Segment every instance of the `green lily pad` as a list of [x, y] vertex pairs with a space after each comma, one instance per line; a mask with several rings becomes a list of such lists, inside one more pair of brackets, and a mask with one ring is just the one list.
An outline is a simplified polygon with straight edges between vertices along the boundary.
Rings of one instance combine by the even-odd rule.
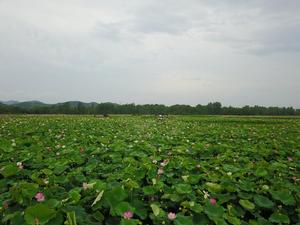
[[175, 187], [176, 191], [180, 194], [185, 194], [190, 193], [192, 192], [192, 188], [191, 185], [187, 184], [179, 184], [175, 185]]
[[22, 193], [23, 197], [27, 197], [30, 198], [34, 197], [37, 192], [38, 192], [39, 187], [40, 186], [34, 183], [30, 183], [24, 182], [25, 183], [21, 183], [20, 186]]
[[243, 199], [239, 200], [239, 204], [245, 208], [245, 209], [249, 210], [253, 210], [255, 207], [255, 205], [251, 202], [248, 200], [241, 200]]
[[224, 212], [224, 211], [223, 207], [222, 207], [218, 205], [216, 205], [206, 204], [206, 205], [204, 209], [205, 214], [212, 220], [214, 221], [223, 218]]
[[155, 204], [152, 204], [150, 205], [154, 215], [157, 216], [159, 215], [161, 210], [159, 206]]
[[104, 195], [104, 199], [108, 202], [111, 207], [115, 207], [118, 203], [122, 202], [128, 195], [122, 187], [118, 186], [109, 191], [105, 192]]
[[214, 183], [208, 182], [206, 183], [205, 184], [205, 185], [210, 192], [217, 193], [221, 191], [222, 189], [221, 185]]
[[81, 198], [80, 189], [73, 189], [69, 191], [69, 198], [75, 203], [77, 203], [80, 199]]
[[283, 204], [288, 205], [293, 205], [295, 204], [295, 200], [294, 198], [289, 192], [285, 191], [270, 191], [271, 194], [273, 198], [282, 202]]
[[269, 221], [275, 223], [279, 224], [280, 223], [284, 223], [289, 224], [290, 222], [290, 220], [288, 216], [284, 214], [277, 212], [274, 213], [270, 216]]
[[20, 170], [17, 166], [13, 164], [8, 164], [10, 165], [7, 165], [0, 169], [0, 173], [6, 178], [16, 175], [19, 171]]
[[273, 208], [274, 206], [274, 202], [271, 201], [271, 200], [264, 196], [260, 195], [255, 195], [254, 197], [254, 201], [259, 207], [268, 208]]
[[266, 169], [262, 168], [258, 168], [255, 172], [255, 175], [261, 177], [267, 176], [268, 175], [268, 171]]
[[192, 225], [194, 224], [192, 218], [192, 217], [180, 215], [177, 215], [175, 221], [174, 219], [174, 224], [177, 225]]
[[114, 212], [115, 211], [117, 215], [122, 216], [124, 212], [129, 211], [134, 212], [134, 208], [127, 202], [121, 202], [114, 208]]
[[241, 220], [239, 218], [227, 215], [225, 217], [227, 221], [231, 224], [236, 225], [241, 225]]
[[126, 219], [121, 219], [120, 225], [136, 225], [140, 224], [139, 220], [133, 219], [128, 219], [130, 220]]
[[25, 220], [28, 224], [32, 225], [36, 225], [38, 221], [38, 224], [46, 224], [50, 219], [54, 218], [56, 213], [54, 209], [52, 209], [48, 206], [44, 204], [39, 204], [32, 206], [28, 207], [25, 211]]

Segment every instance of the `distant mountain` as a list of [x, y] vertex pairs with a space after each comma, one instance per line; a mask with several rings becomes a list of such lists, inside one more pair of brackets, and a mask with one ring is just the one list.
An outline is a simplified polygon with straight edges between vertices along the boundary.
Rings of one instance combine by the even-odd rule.
[[67, 105], [71, 108], [78, 108], [78, 106], [83, 106], [87, 108], [90, 107], [94, 107], [98, 105], [98, 103], [94, 102], [86, 103], [79, 101], [69, 101], [67, 102], [59, 103], [55, 104], [56, 106]]
[[13, 100], [9, 100], [11, 101], [0, 101], [0, 103], [5, 105], [14, 106], [25, 109], [30, 109], [36, 107], [54, 106], [58, 107], [63, 105], [66, 106], [66, 105], [71, 108], [77, 108], [81, 106], [83, 106], [87, 108], [92, 107], [94, 107], [98, 105], [98, 103], [94, 102], [87, 103], [79, 101], [70, 101], [53, 104], [47, 104], [40, 101], [34, 101], [36, 100], [31, 101], [27, 101], [21, 102]]
[[49, 106], [49, 104], [46, 104], [42, 102], [38, 101], [26, 101], [24, 102], [19, 102], [15, 104], [11, 104], [11, 105], [19, 107], [19, 108], [28, 109], [35, 107], [38, 107]]
[[14, 105], [19, 103], [19, 101], [11, 100], [7, 101], [0, 101], [0, 103], [7, 105]]

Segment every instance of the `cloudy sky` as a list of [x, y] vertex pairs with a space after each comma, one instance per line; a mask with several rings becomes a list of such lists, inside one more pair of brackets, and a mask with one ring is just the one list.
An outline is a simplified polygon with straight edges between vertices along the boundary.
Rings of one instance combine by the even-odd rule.
[[250, 104], [288, 106], [300, 107], [300, 1], [296, 0], [159, 0], [28, 0], [0, 0], [0, 100], [39, 100], [50, 103], [72, 100], [125, 103], [156, 103], [173, 104], [177, 103], [192, 104], [205, 104], [211, 101], [220, 101], [225, 105], [240, 106]]

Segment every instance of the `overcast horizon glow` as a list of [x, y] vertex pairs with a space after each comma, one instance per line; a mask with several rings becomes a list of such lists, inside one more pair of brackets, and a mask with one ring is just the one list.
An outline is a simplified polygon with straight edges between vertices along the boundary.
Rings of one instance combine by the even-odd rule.
[[300, 12], [300, 1], [264, 0], [241, 1], [235, 0], [191, 0], [187, 1], [181, 0], [131, 0], [127, 1], [115, 0], [106, 1], [102, 0], [0, 0], [0, 100], [17, 100], [21, 101], [36, 100], [52, 103], [76, 100], [87, 102], [108, 102], [145, 104], [149, 103], [166, 104], [206, 104], [210, 102], [219, 101], [224, 105], [242, 106], [246, 105], [289, 106], [300, 108]]

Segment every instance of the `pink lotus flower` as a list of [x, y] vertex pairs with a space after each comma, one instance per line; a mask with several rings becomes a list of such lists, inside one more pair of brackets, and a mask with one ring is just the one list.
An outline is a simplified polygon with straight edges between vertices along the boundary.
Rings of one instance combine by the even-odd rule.
[[82, 185], [82, 188], [85, 190], [89, 189], [88, 188], [88, 184], [84, 182]]
[[40, 192], [38, 192], [35, 196], [36, 200], [39, 202], [41, 202], [45, 200], [45, 196], [44, 193]]
[[129, 211], [127, 211], [123, 213], [124, 220], [125, 219], [131, 219], [133, 216], [133, 212]]
[[87, 183], [84, 182], [82, 185], [82, 188], [85, 190], [92, 189], [95, 183], [89, 183], [91, 184]]
[[159, 169], [158, 169], [157, 173], [158, 175], [162, 175], [164, 172], [165, 171], [161, 168]]
[[213, 198], [211, 198], [210, 201], [211, 205], [215, 205], [217, 202], [217, 200]]
[[38, 218], [36, 218], [34, 219], [35, 223], [33, 223], [37, 225], [41, 223], [40, 222]]
[[17, 164], [18, 168], [22, 170], [24, 168], [22, 162], [17, 162]]
[[164, 161], [159, 164], [163, 167], [165, 167], [168, 163], [170, 161], [166, 160], [162, 160]]
[[168, 214], [168, 219], [171, 220], [171, 221], [176, 219], [176, 213], [170, 212]]
[[288, 161], [293, 161], [293, 158], [291, 157], [287, 157]]
[[8, 202], [4, 202], [3, 204], [3, 208], [6, 209], [10, 208], [9, 207]]

